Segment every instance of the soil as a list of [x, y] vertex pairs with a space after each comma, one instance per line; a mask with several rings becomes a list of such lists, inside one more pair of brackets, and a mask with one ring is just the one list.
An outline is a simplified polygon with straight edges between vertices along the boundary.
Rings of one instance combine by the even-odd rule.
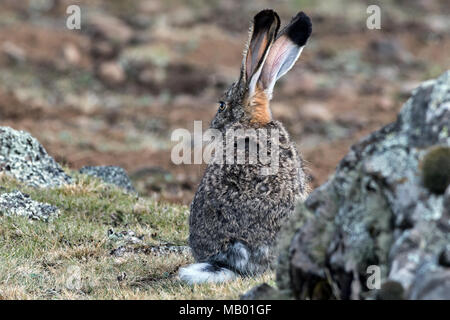
[[[218, 98], [238, 74], [250, 19], [259, 10], [270, 6], [268, 1], [255, 2], [229, 1], [140, 1], [124, 6], [122, 1], [23, 1], [5, 0], [0, 5], [0, 125], [28, 131], [40, 141], [55, 159], [73, 169], [89, 165], [117, 165], [123, 167], [133, 178], [139, 192], [165, 201], [190, 203], [204, 168], [198, 165], [174, 165], [170, 159], [171, 148], [170, 133], [177, 128], [193, 129], [193, 120], [203, 120], [206, 127], [216, 112]], [[285, 124], [307, 164], [313, 188], [325, 182], [351, 144], [376, 129], [393, 121], [412, 89], [422, 81], [443, 73], [450, 65], [450, 7], [443, 1], [419, 1], [384, 2], [380, 6], [383, 14], [381, 30], [369, 30], [366, 26], [366, 6], [359, 1], [345, 1], [345, 10], [337, 10], [337, 4], [325, 6], [317, 2], [292, 0], [279, 3], [274, 6], [285, 23], [298, 11], [304, 10], [313, 20], [313, 34], [297, 64], [277, 85], [272, 102], [273, 116]], [[65, 7], [75, 3], [82, 7], [82, 30], [70, 30], [65, 27]], [[106, 63], [110, 72], [101, 72], [102, 66]], [[106, 28], [99, 21], [109, 21]]]

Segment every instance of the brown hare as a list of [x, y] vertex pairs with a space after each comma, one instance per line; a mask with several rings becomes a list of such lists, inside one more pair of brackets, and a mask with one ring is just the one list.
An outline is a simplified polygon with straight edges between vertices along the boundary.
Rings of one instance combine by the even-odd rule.
[[[190, 207], [190, 231], [189, 242], [196, 263], [180, 269], [179, 274], [180, 278], [188, 283], [221, 282], [232, 279], [239, 275], [250, 276], [263, 272], [270, 267], [274, 257], [274, 246], [281, 227], [293, 210], [297, 200], [305, 198], [308, 189], [302, 161], [282, 124], [272, 119], [269, 103], [276, 81], [290, 70], [300, 55], [312, 31], [312, 27], [309, 17], [303, 12], [298, 13], [285, 28], [279, 31], [280, 21], [279, 16], [272, 10], [263, 10], [254, 17], [249, 42], [245, 51], [239, 78], [226, 92], [219, 103], [219, 108], [210, 126], [224, 134], [231, 130], [264, 129], [278, 134], [267, 134], [268, 146], [277, 144], [278, 167], [275, 173], [263, 174], [263, 169], [266, 165], [259, 161], [255, 163], [209, 163]], [[250, 138], [246, 137], [245, 153], [248, 154], [248, 143]]]

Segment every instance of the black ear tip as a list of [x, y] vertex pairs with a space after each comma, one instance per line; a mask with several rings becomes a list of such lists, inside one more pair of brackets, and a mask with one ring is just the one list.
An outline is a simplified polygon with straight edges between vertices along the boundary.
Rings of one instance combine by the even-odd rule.
[[275, 21], [275, 20], [279, 22], [280, 20], [278, 15], [274, 10], [270, 9], [265, 9], [256, 14], [254, 18], [254, 22], [256, 26], [260, 26], [269, 25]]
[[304, 12], [300, 12], [292, 19], [292, 23], [289, 28], [287, 33], [290, 39], [299, 46], [305, 46], [306, 42], [311, 34], [312, 30], [312, 24], [310, 19]]
[[258, 17], [262, 17], [267, 16], [272, 17], [277, 14], [276, 13], [274, 10], [270, 9], [266, 9], [262, 10], [255, 15], [255, 20]]

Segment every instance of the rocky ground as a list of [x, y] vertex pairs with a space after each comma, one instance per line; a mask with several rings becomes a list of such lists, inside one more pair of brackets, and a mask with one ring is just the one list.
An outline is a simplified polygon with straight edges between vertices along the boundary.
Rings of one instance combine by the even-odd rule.
[[[0, 126], [0, 202], [0, 299], [102, 299], [109, 298], [136, 299], [236, 298], [249, 299], [449, 299], [450, 256], [448, 231], [450, 200], [450, 70], [436, 79], [422, 83], [402, 108], [396, 121], [372, 133], [351, 147], [350, 151], [341, 161], [334, 175], [325, 183], [314, 190], [304, 202], [299, 203], [291, 220], [282, 231], [276, 277], [270, 271], [258, 277], [236, 279], [225, 284], [186, 285], [176, 277], [179, 267], [193, 262], [187, 242], [189, 212], [186, 206], [164, 204], [138, 194], [124, 169], [111, 166], [85, 167], [78, 171], [64, 169], [48, 155], [44, 147], [27, 132]], [[378, 285], [369, 282], [368, 270], [378, 269]]]
[[[448, 152], [430, 148], [437, 143], [448, 146], [448, 73], [435, 82], [425, 82], [401, 111], [398, 121], [358, 142], [363, 137], [396, 119], [401, 106], [422, 81], [439, 76], [450, 66], [450, 44], [449, 7], [442, 1], [381, 1], [382, 30], [368, 30], [365, 25], [367, 3], [356, 1], [334, 1], [325, 5], [310, 1], [296, 0], [280, 1], [275, 7], [284, 21], [301, 9], [313, 18], [313, 35], [297, 66], [278, 84], [272, 104], [274, 117], [283, 121], [307, 161], [313, 189], [318, 187], [297, 211], [298, 221], [292, 224], [291, 237], [286, 235], [276, 282], [271, 272], [254, 279], [240, 279], [225, 285], [186, 286], [175, 277], [179, 267], [193, 261], [186, 246], [188, 207], [202, 172], [201, 166], [176, 166], [170, 161], [171, 131], [177, 128], [193, 129], [193, 120], [209, 121], [217, 109], [216, 99], [237, 75], [250, 16], [270, 2], [210, 1], [73, 1], [59, 0], [19, 1], [5, 0], [0, 7], [0, 238], [0, 298], [151, 298], [155, 299], [236, 298], [258, 283], [269, 283], [248, 294], [246, 298], [269, 292], [271, 297], [320, 298], [428, 298], [440, 293], [424, 290], [448, 278], [448, 254], [445, 219], [448, 215], [448, 182], [439, 172], [421, 176], [422, 165], [446, 169]], [[370, 264], [381, 264], [383, 277], [390, 280], [380, 297], [364, 290], [363, 270]], [[74, 32], [65, 28], [65, 8], [74, 2], [82, 6], [82, 30]], [[418, 277], [432, 269], [438, 270], [436, 278]], [[439, 157], [426, 157], [436, 151]], [[436, 89], [438, 83], [447, 89]]]
[[[192, 129], [194, 119], [209, 122], [216, 110], [218, 97], [237, 75], [250, 17], [261, 8], [273, 6], [285, 22], [300, 9], [306, 11], [313, 19], [313, 35], [298, 64], [277, 86], [272, 104], [274, 116], [284, 122], [307, 161], [313, 188], [323, 183], [332, 172], [351, 144], [370, 132], [392, 121], [409, 92], [421, 81], [441, 74], [450, 64], [449, 8], [445, 1], [378, 1], [382, 11], [382, 30], [367, 30], [365, 21], [367, 4], [360, 1], [340, 1], [326, 2], [286, 0], [272, 4], [267, 1], [205, 1], [201, 0], [141, 1], [77, 1], [55, 0], [22, 1], [6, 0], [0, 3], [0, 124], [26, 130], [39, 140], [57, 161], [72, 168], [101, 165], [118, 165], [129, 173], [138, 191], [164, 201], [189, 203], [202, 173], [202, 168], [197, 166], [174, 166], [170, 160], [170, 132], [176, 128]], [[72, 31], [65, 28], [66, 6], [75, 3], [82, 6], [82, 27], [80, 31]]]
[[85, 167], [80, 170], [71, 170], [60, 166], [37, 140], [28, 133], [0, 126], [0, 300], [5, 299], [208, 299], [237, 298], [250, 287], [262, 282], [274, 283], [274, 275], [269, 272], [253, 279], [241, 279], [225, 285], [204, 285], [191, 287], [177, 279], [178, 267], [194, 262], [187, 243], [189, 210], [186, 206], [162, 203], [150, 198], [141, 196], [136, 192], [130, 179], [122, 168], [110, 166]]

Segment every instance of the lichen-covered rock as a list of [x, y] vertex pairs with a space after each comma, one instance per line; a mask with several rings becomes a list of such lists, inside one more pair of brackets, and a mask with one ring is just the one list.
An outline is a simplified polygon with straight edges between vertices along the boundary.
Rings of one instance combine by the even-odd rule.
[[124, 169], [116, 166], [87, 166], [80, 169], [80, 173], [96, 177], [102, 180], [107, 183], [112, 184], [124, 189], [128, 192], [134, 193], [135, 190], [129, 177]]
[[72, 180], [46, 151], [42, 145], [33, 137], [29, 133], [22, 131], [18, 131], [8, 127], [0, 127], [0, 171], [12, 176], [16, 179], [34, 187], [57, 187], [71, 182]]
[[[281, 254], [277, 279], [279, 288], [300, 299], [383, 299], [387, 298], [424, 299], [450, 299], [450, 273], [448, 248], [450, 243], [450, 186], [443, 187], [442, 179], [436, 179], [437, 190], [446, 190], [444, 194], [429, 186], [434, 184], [429, 178], [424, 185], [423, 162], [427, 154], [438, 148], [450, 148], [450, 70], [437, 79], [425, 82], [413, 92], [413, 96], [404, 105], [396, 122], [376, 131], [353, 146], [341, 162], [330, 180], [315, 190], [304, 203], [298, 206], [296, 216], [301, 226], [289, 239], [286, 251]], [[368, 272], [368, 267], [374, 265], [380, 273], [381, 290], [374, 289], [370, 277], [376, 273]], [[441, 165], [442, 176], [449, 176], [449, 166]], [[433, 167], [432, 176], [436, 176], [437, 167]]]
[[13, 191], [15, 192], [0, 194], [0, 214], [3, 214], [7, 216], [22, 216], [27, 217], [33, 220], [49, 221], [58, 216], [59, 212], [58, 208], [52, 205], [46, 203], [42, 203], [32, 200], [28, 195], [23, 193], [19, 191]]
[[160, 245], [152, 246], [154, 245], [144, 245], [136, 246], [126, 245], [122, 245], [110, 251], [110, 255], [117, 257], [121, 257], [127, 254], [150, 254], [159, 256], [164, 255], [172, 254], [174, 253], [186, 256], [192, 256], [191, 250], [189, 246]]
[[110, 241], [124, 245], [131, 244], [138, 244], [142, 243], [144, 236], [145, 235], [141, 235], [137, 236], [135, 232], [130, 230], [126, 231], [116, 232], [112, 229], [108, 229], [108, 238]]
[[283, 298], [277, 290], [269, 285], [265, 283], [262, 284], [257, 286], [251, 289], [240, 297], [241, 300], [274, 300], [278, 297], [279, 298]]
[[427, 153], [422, 163], [422, 167], [423, 185], [431, 191], [437, 194], [443, 194], [450, 183], [450, 148], [448, 147], [440, 146], [433, 149]]

